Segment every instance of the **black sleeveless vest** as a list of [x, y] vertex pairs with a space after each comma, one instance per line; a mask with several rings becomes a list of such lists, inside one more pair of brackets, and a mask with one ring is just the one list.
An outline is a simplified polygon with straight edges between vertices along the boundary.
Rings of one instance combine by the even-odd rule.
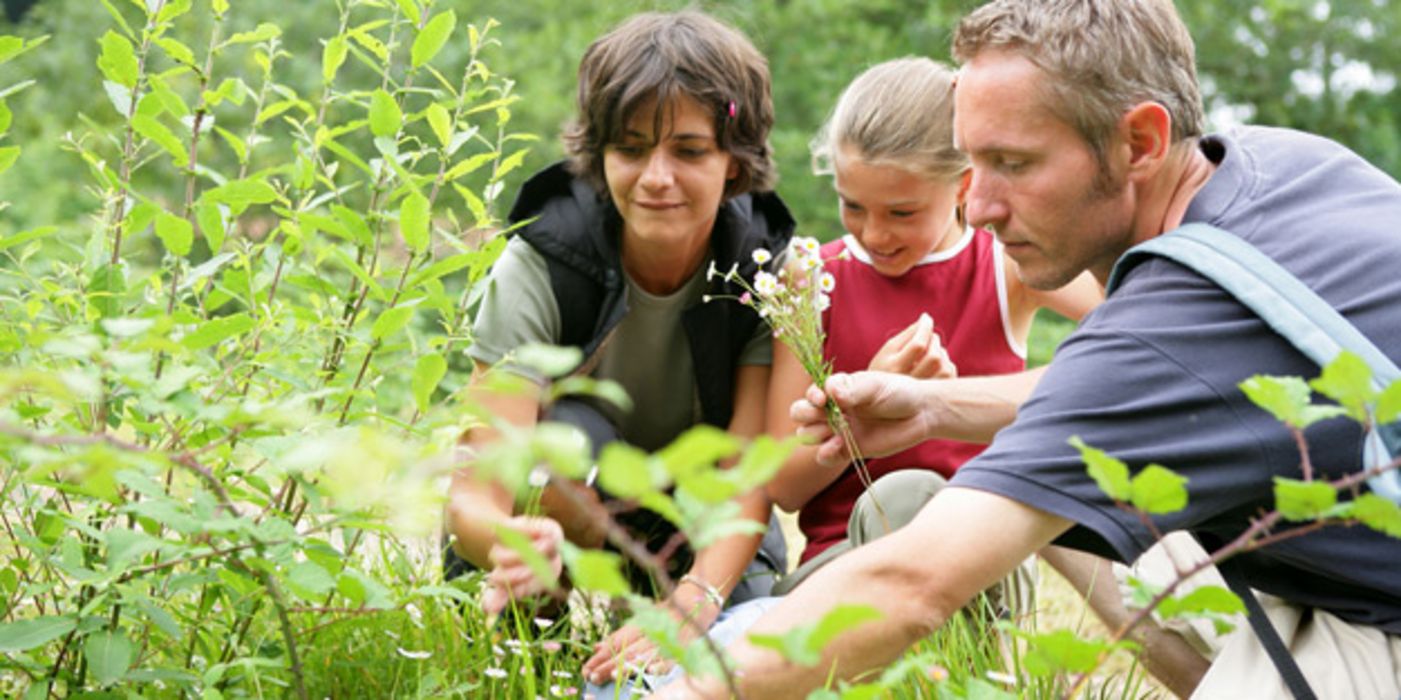
[[[509, 215], [512, 226], [531, 219], [518, 233], [544, 257], [563, 327], [559, 345], [579, 347], [589, 359], [627, 313], [619, 240], [622, 221], [608, 198], [569, 173], [563, 163], [557, 163], [532, 176], [521, 189]], [[696, 387], [703, 421], [726, 429], [733, 413], [734, 376], [739, 355], [761, 321], [756, 312], [730, 297], [699, 303], [683, 311], [682, 317], [694, 363]], [[718, 270], [727, 270], [737, 264], [741, 275], [751, 280], [757, 269], [751, 253], [760, 246], [776, 253], [788, 245], [796, 223], [776, 193], [753, 193], [733, 197], [722, 204], [711, 238], [711, 255]], [[708, 295], [736, 297], [742, 290], [718, 277], [709, 281]]]

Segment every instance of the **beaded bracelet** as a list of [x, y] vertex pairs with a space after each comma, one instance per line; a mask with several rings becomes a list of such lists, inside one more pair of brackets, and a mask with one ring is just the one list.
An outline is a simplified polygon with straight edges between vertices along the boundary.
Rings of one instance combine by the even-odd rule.
[[678, 585], [688, 583], [694, 585], [701, 590], [708, 601], [715, 605], [717, 609], [723, 609], [724, 605], [724, 598], [716, 587], [695, 576], [688, 574], [684, 574], [679, 580]]

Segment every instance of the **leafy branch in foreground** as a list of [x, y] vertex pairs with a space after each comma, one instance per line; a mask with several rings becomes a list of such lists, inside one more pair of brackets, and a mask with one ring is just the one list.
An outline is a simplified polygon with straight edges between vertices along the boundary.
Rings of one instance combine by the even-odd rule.
[[[1132, 578], [1135, 612], [1105, 643], [1044, 636], [1032, 640], [1043, 656], [1061, 659], [1048, 667], [1049, 672], [1071, 671], [1079, 674], [1070, 691], [1074, 696], [1113, 650], [1149, 617], [1207, 617], [1221, 629], [1230, 627], [1227, 618], [1246, 612], [1244, 604], [1233, 592], [1218, 586], [1201, 586], [1182, 596], [1175, 595], [1188, 579], [1237, 555], [1308, 534], [1325, 527], [1362, 525], [1401, 539], [1401, 505], [1361, 488], [1371, 478], [1401, 468], [1401, 457], [1393, 457], [1332, 480], [1318, 480], [1303, 431], [1318, 421], [1344, 416], [1358, 422], [1368, 431], [1401, 418], [1401, 380], [1379, 391], [1373, 388], [1370, 370], [1362, 359], [1345, 350], [1310, 383], [1296, 377], [1253, 376], [1240, 385], [1249, 399], [1281, 421], [1291, 433], [1299, 450], [1301, 479], [1274, 478], [1274, 509], [1253, 519], [1245, 530], [1201, 561], [1175, 571], [1175, 578], [1160, 587]], [[1075, 438], [1071, 438], [1097, 485], [1121, 508], [1135, 514], [1159, 542], [1164, 538], [1152, 518], [1185, 509], [1189, 498], [1185, 478], [1160, 465], [1150, 464], [1131, 476], [1127, 464]], [[1313, 404], [1310, 388], [1336, 403]], [[1073, 645], [1089, 652], [1076, 654], [1063, 653]], [[1340, 501], [1340, 493], [1351, 497]]]

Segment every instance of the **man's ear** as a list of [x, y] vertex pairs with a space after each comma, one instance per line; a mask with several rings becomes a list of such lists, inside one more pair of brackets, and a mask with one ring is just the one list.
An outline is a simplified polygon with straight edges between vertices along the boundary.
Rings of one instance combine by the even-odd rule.
[[1164, 106], [1155, 102], [1142, 102], [1125, 113], [1121, 120], [1121, 132], [1129, 152], [1128, 177], [1141, 176], [1155, 172], [1168, 155], [1171, 145], [1171, 116]]

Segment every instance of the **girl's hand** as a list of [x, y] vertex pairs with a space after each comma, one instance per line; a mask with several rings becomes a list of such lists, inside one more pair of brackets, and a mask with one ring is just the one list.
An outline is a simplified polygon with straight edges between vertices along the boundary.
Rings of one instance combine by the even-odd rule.
[[938, 334], [934, 332], [934, 320], [926, 313], [922, 313], [918, 319], [908, 327], [886, 341], [869, 362], [869, 370], [890, 372], [923, 379], [928, 378], [947, 379], [957, 377], [957, 369], [943, 347]]
[[[489, 551], [488, 555], [493, 567], [487, 577], [482, 599], [483, 608], [489, 617], [500, 613], [511, 600], [531, 597], [548, 592], [545, 582], [539, 581], [530, 568], [516, 551], [498, 542]], [[531, 516], [518, 516], [507, 520], [505, 526], [515, 529], [528, 536], [532, 547], [544, 557], [557, 578], [562, 570], [562, 563], [559, 545], [563, 538], [563, 532], [559, 523], [547, 517]]]

